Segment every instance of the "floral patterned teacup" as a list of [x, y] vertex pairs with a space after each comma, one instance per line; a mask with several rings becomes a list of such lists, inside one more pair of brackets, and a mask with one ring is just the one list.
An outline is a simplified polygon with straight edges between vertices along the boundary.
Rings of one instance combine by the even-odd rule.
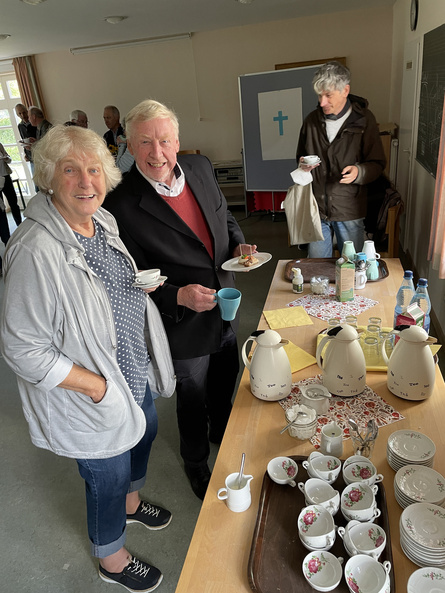
[[331, 548], [335, 541], [336, 531], [336, 527], [332, 516], [327, 509], [320, 505], [311, 505], [302, 509], [298, 518], [297, 523], [300, 540], [307, 549], [312, 550], [327, 550]]
[[345, 465], [343, 468], [343, 477], [346, 484], [350, 484], [354, 482], [360, 482], [371, 486], [382, 481], [383, 479], [383, 474], [378, 474], [376, 468], [368, 459], [364, 461], [359, 460]]
[[297, 463], [288, 457], [277, 457], [268, 462], [267, 471], [271, 479], [275, 482], [282, 485], [288, 484], [294, 488], [296, 485], [295, 479], [297, 475], [298, 469]]
[[320, 454], [314, 457], [310, 456], [309, 460], [302, 462], [303, 467], [306, 469], [310, 477], [315, 478], [319, 478], [324, 480], [331, 484], [336, 480], [341, 470], [341, 461], [335, 457]]
[[391, 564], [388, 560], [382, 564], [370, 556], [361, 555], [357, 555], [348, 560], [345, 567], [345, 576], [346, 582], [351, 593], [358, 593], [365, 591], [368, 593], [390, 593], [390, 586], [389, 573], [391, 569]]
[[370, 522], [360, 522], [355, 520], [349, 522], [345, 527], [338, 527], [338, 535], [343, 539], [345, 548], [349, 555], [365, 554], [371, 556], [377, 560], [385, 548], [386, 544], [386, 533], [382, 528]]
[[302, 564], [302, 568], [305, 579], [313, 589], [323, 592], [327, 592], [336, 588], [340, 582], [342, 575], [342, 569], [343, 557], [336, 558], [331, 552], [324, 551], [314, 551], [307, 555], [304, 559]]
[[347, 486], [343, 491], [341, 495], [341, 510], [344, 517], [349, 521], [353, 520], [364, 521], [372, 521], [380, 514], [380, 510], [376, 506], [375, 496], [378, 490], [378, 485], [370, 486], [366, 484], [356, 482]]

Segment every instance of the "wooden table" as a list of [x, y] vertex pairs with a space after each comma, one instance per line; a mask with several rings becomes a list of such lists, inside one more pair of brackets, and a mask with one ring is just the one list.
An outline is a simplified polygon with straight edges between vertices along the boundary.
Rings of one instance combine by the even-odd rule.
[[[249, 374], [245, 368], [230, 418], [175, 593], [249, 593], [248, 564], [263, 478], [269, 460], [280, 455], [308, 455], [314, 449], [309, 441], [300, 441], [279, 432], [285, 423], [284, 412], [278, 402], [265, 402], [257, 399], [250, 393]], [[405, 416], [403, 420], [381, 428], [372, 459], [379, 472], [384, 474], [391, 531], [393, 559], [397, 593], [405, 593], [408, 578], [418, 567], [407, 559], [400, 547], [398, 523], [402, 510], [394, 498], [393, 481], [395, 473], [386, 461], [386, 444], [388, 436], [394, 431], [407, 428], [423, 432], [435, 442], [437, 449], [433, 467], [445, 476], [445, 426], [445, 387], [442, 375], [437, 366], [435, 390], [430, 399], [420, 402], [410, 402], [396, 397], [386, 388], [386, 373], [367, 373], [367, 384], [385, 400]], [[369, 315], [381, 316], [384, 325], [392, 325], [395, 296], [403, 278], [403, 270], [398, 259], [387, 259], [389, 277], [382, 281], [367, 284], [361, 295], [378, 300], [379, 304], [363, 313], [358, 319], [359, 325], [366, 325]], [[245, 513], [233, 513], [217, 497], [217, 490], [223, 486], [227, 475], [238, 470], [242, 452], [246, 453], [245, 474], [252, 474], [255, 479], [251, 482], [252, 506]], [[279, 260], [264, 309], [269, 310], [283, 307], [297, 296], [292, 293], [290, 282], [284, 280], [284, 270], [287, 260]], [[280, 334], [315, 356], [316, 335], [328, 324], [312, 317], [313, 325], [280, 330]], [[293, 382], [314, 376], [320, 372], [319, 366], [315, 365], [293, 374]], [[349, 439], [344, 442], [343, 459], [354, 453]], [[268, 328], [263, 315], [259, 327]], [[309, 286], [305, 284], [304, 295], [310, 292]]]

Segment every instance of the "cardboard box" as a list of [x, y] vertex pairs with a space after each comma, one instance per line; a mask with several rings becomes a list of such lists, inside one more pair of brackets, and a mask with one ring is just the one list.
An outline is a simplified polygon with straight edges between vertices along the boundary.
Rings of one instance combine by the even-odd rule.
[[416, 325], [423, 328], [424, 322], [424, 312], [415, 302], [407, 307], [405, 313], [399, 314], [396, 319], [396, 325]]
[[335, 277], [336, 281], [336, 301], [343, 302], [352, 301], [354, 298], [355, 266], [356, 265], [352, 262], [341, 257], [336, 262], [336, 273]]

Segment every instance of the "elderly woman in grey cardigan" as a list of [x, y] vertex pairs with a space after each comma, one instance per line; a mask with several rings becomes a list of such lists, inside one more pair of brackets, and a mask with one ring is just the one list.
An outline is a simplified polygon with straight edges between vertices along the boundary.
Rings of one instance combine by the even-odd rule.
[[101, 208], [106, 193], [120, 182], [121, 175], [102, 139], [92, 131], [78, 127], [55, 126], [34, 147], [35, 179], [41, 190], [31, 201], [26, 211], [26, 218], [9, 241], [4, 260], [5, 290], [0, 328], [4, 358], [17, 375], [19, 391], [32, 442], [57, 454], [75, 459], [86, 486], [88, 531], [93, 555], [99, 558], [99, 576], [107, 582], [120, 584], [130, 591], [153, 591], [162, 580], [162, 573], [156, 568], [132, 556], [125, 547], [126, 524], [138, 522], [153, 530], [165, 528], [171, 520], [171, 512], [140, 499], [139, 492], [145, 481], [150, 448], [157, 431], [157, 418], [152, 393], [169, 397], [174, 390], [175, 382], [169, 347], [158, 311], [146, 291], [134, 286], [135, 264], [119, 237], [114, 217]]

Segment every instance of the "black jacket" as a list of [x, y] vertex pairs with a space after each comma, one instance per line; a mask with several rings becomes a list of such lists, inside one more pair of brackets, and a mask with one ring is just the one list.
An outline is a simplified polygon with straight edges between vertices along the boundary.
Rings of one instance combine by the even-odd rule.
[[[214, 253], [213, 261], [202, 242], [139, 172], [134, 164], [121, 183], [107, 196], [103, 206], [115, 216], [118, 224], [121, 238], [140, 269], [160, 268], [161, 274], [168, 277], [166, 283], [150, 295], [162, 314], [174, 359], [188, 359], [210, 354], [219, 349], [223, 325], [218, 306], [207, 312], [198, 313], [177, 305], [177, 292], [180, 287], [195, 283], [217, 290], [221, 288], [234, 286], [234, 273], [222, 270], [222, 264], [232, 257], [233, 251], [238, 244], [246, 241], [235, 219], [227, 208], [227, 203], [217, 184], [212, 165], [208, 159], [201, 155], [180, 155], [177, 160], [184, 172], [186, 180], [204, 214], [213, 239]], [[237, 319], [231, 325], [236, 332]]]
[[[386, 161], [375, 117], [367, 107], [368, 103], [365, 99], [349, 94], [352, 111], [331, 144], [328, 140], [324, 115], [320, 106], [306, 117], [301, 130], [297, 150], [297, 163], [302, 155], [317, 154], [321, 159], [321, 164], [312, 171], [313, 180], [312, 188], [317, 201], [321, 217], [333, 221], [347, 221], [365, 217], [367, 208], [367, 197], [366, 185], [379, 177], [386, 165]], [[347, 165], [356, 165], [359, 170], [357, 179], [351, 184], [340, 184], [341, 172]]]

